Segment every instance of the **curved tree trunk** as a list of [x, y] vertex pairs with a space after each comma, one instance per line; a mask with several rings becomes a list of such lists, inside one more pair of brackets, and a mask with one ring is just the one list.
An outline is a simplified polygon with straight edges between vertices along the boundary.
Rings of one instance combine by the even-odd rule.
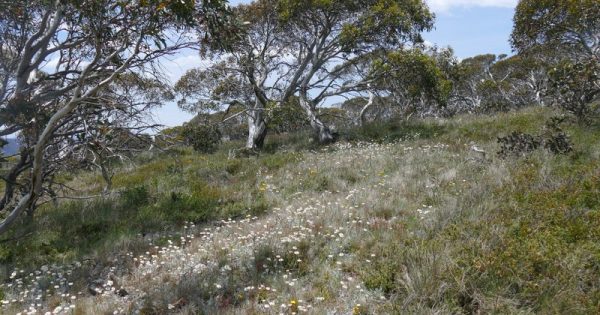
[[308, 119], [317, 139], [320, 144], [325, 144], [330, 143], [335, 141], [333, 134], [329, 128], [319, 118], [316, 113], [316, 106], [314, 106], [313, 102], [309, 100], [306, 94], [301, 93], [300, 100], [300, 105], [305, 111], [307, 115]]
[[249, 126], [249, 131], [246, 146], [247, 149], [259, 149], [263, 147], [267, 132], [266, 124], [264, 122], [259, 122], [253, 121], [250, 117], [248, 122]]
[[31, 171], [31, 178], [30, 189], [27, 194], [23, 196], [0, 225], [0, 234], [5, 233], [21, 214], [24, 211], [34, 207], [42, 192], [44, 176], [43, 170], [44, 164], [44, 152], [46, 148], [54, 130], [60, 121], [76, 108], [80, 100], [75, 96], [64, 106], [53, 115], [48, 121], [43, 131], [39, 137], [33, 149], [33, 153]]
[[5, 178], [5, 184], [4, 195], [2, 199], [0, 199], [0, 211], [4, 211], [6, 207], [10, 204], [14, 195], [18, 177], [28, 168], [31, 162], [30, 157], [29, 151], [22, 149], [20, 153], [20, 157], [19, 162], [12, 167], [8, 173]]
[[359, 116], [359, 124], [361, 127], [365, 125], [366, 121], [366, 115], [369, 108], [373, 105], [374, 101], [374, 94], [371, 92], [369, 92], [369, 98], [368, 102], [362, 109]]
[[261, 108], [259, 108], [249, 113], [248, 118], [248, 136], [246, 146], [247, 149], [259, 149], [263, 147], [264, 143], [267, 133], [267, 127], [264, 110]]
[[109, 169], [106, 165], [104, 161], [102, 161], [100, 165], [101, 171], [102, 176], [105, 182], [105, 187], [103, 188], [102, 195], [105, 197], [109, 195], [112, 189], [112, 177], [113, 177]]
[[[94, 58], [82, 71], [79, 80], [79, 84], [68, 101], [48, 119], [42, 132], [39, 136], [33, 147], [32, 160], [30, 170], [31, 178], [27, 193], [18, 200], [9, 213], [0, 224], [0, 234], [5, 233], [25, 210], [35, 208], [36, 203], [43, 193], [44, 177], [45, 179], [44, 168], [46, 163], [44, 156], [48, 144], [61, 120], [62, 120], [73, 112], [81, 102], [96, 94], [99, 90], [113, 81], [115, 77], [124, 71], [131, 63], [137, 55], [144, 35], [142, 34], [138, 40], [136, 45], [130, 57], [126, 60], [103, 80], [93, 87], [83, 93], [84, 82], [88, 79], [93, 68], [101, 59], [101, 53], [99, 45], [96, 49], [96, 54]], [[121, 53], [128, 47], [124, 47], [113, 52], [107, 59], [109, 60]], [[62, 7], [58, 7], [56, 15], [57, 25], [62, 19]], [[25, 64], [31, 60], [23, 59], [21, 63]]]

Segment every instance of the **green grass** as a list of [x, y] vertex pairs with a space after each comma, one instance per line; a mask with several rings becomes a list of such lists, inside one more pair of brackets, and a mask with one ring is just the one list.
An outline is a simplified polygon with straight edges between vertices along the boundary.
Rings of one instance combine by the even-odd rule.
[[[33, 219], [25, 218], [4, 237], [17, 240], [0, 243], [0, 263], [6, 268], [30, 268], [44, 264], [73, 261], [84, 258], [109, 256], [121, 251], [129, 250], [144, 251], [137, 243], [142, 235], [179, 231], [186, 221], [201, 224], [223, 219], [262, 215], [273, 205], [266, 199], [256, 176], [256, 169], [263, 169], [267, 172], [279, 169], [298, 159], [300, 153], [281, 153], [266, 154], [259, 157], [239, 159], [228, 159], [224, 150], [211, 154], [198, 154], [186, 149], [160, 156], [137, 167], [117, 173], [113, 179], [113, 187], [116, 193], [110, 197], [78, 201], [64, 201], [57, 207], [47, 204], [40, 208]], [[87, 187], [86, 193], [92, 195], [101, 192], [101, 176], [89, 174], [62, 179], [76, 182], [78, 187]], [[125, 248], [112, 248], [112, 244], [126, 244]]]
[[[576, 148], [573, 154], [554, 156], [540, 150], [524, 158], [500, 160], [493, 156], [482, 168], [483, 174], [473, 173], [473, 168], [464, 175], [474, 185], [467, 189], [471, 195], [459, 202], [457, 209], [465, 212], [450, 215], [421, 233], [418, 237], [405, 232], [410, 221], [407, 217], [394, 233], [380, 233], [360, 242], [365, 252], [380, 252], [374, 268], [361, 269], [368, 288], [381, 290], [394, 301], [387, 310], [391, 312], [404, 312], [408, 310], [439, 309], [454, 313], [515, 313], [519, 312], [584, 314], [597, 313], [600, 309], [600, 285], [597, 280], [600, 275], [600, 127], [567, 124], [566, 129]], [[504, 114], [492, 117], [468, 117], [443, 123], [449, 131], [438, 139], [458, 147], [464, 142], [474, 142], [489, 150], [497, 149], [495, 141], [498, 136], [514, 131], [535, 133], [541, 129], [546, 119], [556, 113], [546, 110], [530, 109], [523, 112]], [[418, 284], [421, 291], [416, 294], [403, 281], [417, 272], [421, 274], [428, 271], [430, 279]], [[507, 169], [506, 174], [487, 173], [500, 166]], [[441, 194], [449, 195], [452, 190], [446, 187]]]
[[[497, 138], [515, 131], [538, 134], [550, 117], [561, 114], [547, 108], [531, 108], [520, 111], [499, 114], [370, 124], [360, 129], [342, 131], [341, 138], [357, 145], [319, 148], [303, 134], [271, 136], [264, 151], [255, 157], [228, 159], [229, 151], [240, 143], [227, 143], [212, 155], [196, 154], [187, 149], [145, 161], [137, 168], [119, 172], [113, 182], [120, 194], [110, 199], [63, 203], [59, 208], [45, 207], [22, 231], [34, 232], [20, 241], [0, 244], [0, 257], [7, 266], [35, 266], [51, 262], [66, 262], [83, 257], [113, 257], [119, 246], [137, 247], [140, 234], [163, 233], [153, 244], [164, 244], [183, 222], [210, 223], [221, 219], [260, 216], [259, 220], [211, 229], [211, 235], [182, 250], [212, 267], [177, 279], [172, 268], [196, 266], [198, 262], [164, 258], [169, 268], [156, 270], [149, 279], [132, 267], [127, 285], [144, 291], [139, 313], [168, 313], [168, 305], [181, 298], [191, 302], [178, 313], [260, 313], [266, 300], [281, 305], [312, 304], [314, 313], [403, 314], [595, 314], [600, 307], [600, 124], [582, 126], [568, 120], [563, 127], [573, 143], [574, 152], [555, 156], [541, 148], [523, 157], [499, 158]], [[77, 306], [81, 313], [108, 312], [121, 302], [87, 297]], [[81, 174], [71, 180], [97, 191], [97, 175]], [[472, 144], [488, 152], [483, 157], [471, 151]]]
[[392, 142], [400, 140], [429, 139], [435, 138], [447, 132], [448, 130], [445, 125], [433, 120], [426, 121], [404, 120], [398, 120], [389, 122], [372, 122], [367, 124], [360, 128], [341, 131], [341, 138], [348, 141], [387, 142]]

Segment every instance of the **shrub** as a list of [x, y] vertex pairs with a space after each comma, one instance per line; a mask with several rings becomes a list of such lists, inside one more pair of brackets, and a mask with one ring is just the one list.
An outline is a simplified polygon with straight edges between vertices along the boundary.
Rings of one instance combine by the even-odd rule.
[[600, 63], [593, 59], [588, 61], [575, 63], [568, 61], [564, 61], [560, 63], [553, 69], [549, 72], [550, 81], [556, 101], [556, 105], [561, 108], [574, 115], [580, 122], [589, 123], [595, 110], [592, 105], [600, 96], [600, 90], [598, 87], [600, 68]]
[[136, 207], [143, 206], [148, 204], [150, 198], [150, 194], [145, 186], [139, 186], [129, 189], [125, 190], [122, 195], [123, 205], [131, 207]]
[[543, 147], [554, 154], [565, 154], [573, 151], [572, 145], [569, 136], [561, 129], [560, 124], [566, 119], [563, 117], [552, 117], [546, 124], [542, 132], [536, 136], [530, 134], [518, 132], [513, 132], [508, 136], [498, 138], [498, 142], [501, 144], [501, 148], [498, 154], [500, 157], [505, 158], [509, 156], [523, 156], [541, 147]]
[[551, 152], [555, 154], [565, 154], [573, 151], [570, 139], [566, 133], [562, 129], [560, 125], [565, 121], [565, 117], [552, 117], [546, 124], [546, 129], [543, 136], [544, 138], [544, 147]]
[[180, 194], [175, 192], [171, 193], [170, 198], [166, 198], [157, 206], [168, 215], [170, 221], [180, 223], [184, 221], [201, 222], [205, 222], [215, 217], [216, 215], [216, 210], [222, 197], [220, 192], [217, 188], [201, 185], [197, 185], [191, 194]]
[[498, 142], [501, 144], [501, 148], [498, 154], [501, 157], [505, 158], [509, 156], [513, 156], [518, 155], [522, 156], [532, 152], [538, 148], [541, 144], [541, 139], [537, 137], [526, 133], [514, 132], [509, 135], [505, 137], [498, 138]]
[[187, 144], [192, 146], [195, 151], [205, 153], [210, 153], [215, 151], [217, 147], [221, 140], [221, 134], [217, 128], [212, 126], [200, 125], [192, 126], [188, 125], [184, 127], [182, 134]]

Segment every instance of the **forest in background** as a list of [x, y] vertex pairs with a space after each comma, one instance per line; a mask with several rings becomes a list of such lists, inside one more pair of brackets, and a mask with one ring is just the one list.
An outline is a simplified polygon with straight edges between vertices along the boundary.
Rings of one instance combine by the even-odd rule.
[[[593, 0], [521, 0], [516, 8], [511, 42], [515, 56], [487, 54], [458, 60], [450, 47], [427, 46], [420, 35], [434, 26], [435, 17], [423, 1], [403, 0], [260, 0], [232, 7], [219, 0], [73, 1], [72, 0], [0, 2], [0, 137], [18, 136], [19, 151], [2, 154], [0, 214], [1, 312], [86, 314], [307, 313], [381, 314], [406, 313], [594, 313], [600, 309], [599, 169], [600, 53], [600, 2]], [[210, 64], [187, 72], [171, 86], [161, 60], [191, 48]], [[197, 116], [183, 126], [166, 129], [152, 121], [151, 110], [171, 101]], [[0, 139], [3, 152], [11, 145]]]

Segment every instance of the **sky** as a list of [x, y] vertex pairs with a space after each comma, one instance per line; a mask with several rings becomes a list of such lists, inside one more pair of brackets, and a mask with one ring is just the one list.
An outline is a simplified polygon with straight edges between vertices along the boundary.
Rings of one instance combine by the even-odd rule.
[[[511, 49], [508, 41], [512, 28], [512, 19], [517, 0], [426, 0], [430, 8], [436, 14], [435, 29], [423, 35], [425, 40], [441, 47], [451, 46], [454, 50], [457, 57], [461, 59], [480, 54], [488, 53], [501, 54], [511, 54]], [[186, 70], [206, 64], [195, 52], [183, 52], [163, 64], [171, 80], [175, 82]], [[155, 111], [157, 122], [168, 126], [178, 126], [191, 119], [193, 115], [182, 111], [172, 102]], [[229, 0], [232, 5], [251, 2], [248, 0]]]

